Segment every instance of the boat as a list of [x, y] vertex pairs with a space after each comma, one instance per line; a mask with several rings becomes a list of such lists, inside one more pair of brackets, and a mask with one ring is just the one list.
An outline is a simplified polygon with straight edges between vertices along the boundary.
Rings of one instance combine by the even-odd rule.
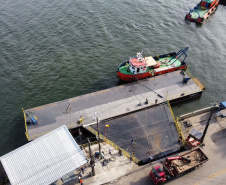
[[117, 70], [117, 74], [120, 79], [124, 81], [134, 81], [163, 74], [174, 71], [179, 70], [186, 70], [187, 66], [185, 62], [187, 55], [186, 51], [190, 48], [188, 47], [184, 48], [186, 49], [181, 49], [180, 51], [176, 53], [176, 52], [160, 55], [161, 56], [158, 55], [154, 57], [151, 56], [145, 57], [142, 56], [143, 51], [137, 53], [136, 57], [130, 57], [128, 61], [125, 62], [120, 65], [119, 66]]
[[193, 8], [195, 9], [190, 10], [190, 11], [185, 17], [185, 19], [190, 21], [193, 22], [199, 23], [203, 23], [205, 19], [208, 19], [211, 14], [213, 14], [216, 10], [220, 0], [201, 0], [201, 2], [197, 4], [198, 5]]

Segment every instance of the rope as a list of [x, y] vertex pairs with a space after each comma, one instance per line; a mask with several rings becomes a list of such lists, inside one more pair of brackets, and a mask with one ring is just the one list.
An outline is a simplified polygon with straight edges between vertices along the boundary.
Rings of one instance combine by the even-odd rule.
[[145, 87], [156, 94], [158, 97], [163, 98], [163, 96], [162, 96], [150, 88], [141, 83], [137, 77], [135, 76], [134, 76], [136, 79], [140, 84], [141, 85]]

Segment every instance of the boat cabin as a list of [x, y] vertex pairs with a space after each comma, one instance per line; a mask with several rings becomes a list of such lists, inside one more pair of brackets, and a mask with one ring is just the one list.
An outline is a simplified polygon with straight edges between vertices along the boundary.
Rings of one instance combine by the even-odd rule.
[[137, 57], [135, 58], [130, 58], [129, 63], [129, 70], [134, 74], [141, 74], [147, 72], [147, 68], [149, 67], [153, 67], [157, 65], [157, 63], [154, 58], [150, 56], [145, 58], [141, 55], [143, 54], [139, 52], [138, 54], [137, 52]]

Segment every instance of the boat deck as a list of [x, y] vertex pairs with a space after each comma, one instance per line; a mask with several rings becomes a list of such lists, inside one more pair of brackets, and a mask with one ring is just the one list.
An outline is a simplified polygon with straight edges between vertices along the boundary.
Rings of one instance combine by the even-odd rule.
[[200, 15], [201, 18], [202, 17], [207, 13], [208, 13], [209, 9], [201, 9], [200, 5], [199, 8], [194, 10], [194, 12], [192, 12], [192, 18], [194, 19], [198, 19]]
[[[108, 119], [114, 117], [123, 115], [162, 103], [169, 99], [169, 101], [173, 102], [195, 97], [200, 96], [203, 90], [203, 87], [197, 79], [193, 78], [186, 83], [182, 81], [183, 77], [179, 71], [173, 72], [158, 76], [119, 86], [103, 90], [80, 96], [49, 104], [25, 110], [25, 116], [27, 120], [33, 117], [37, 117], [37, 124], [27, 124], [26, 134], [29, 141], [33, 140], [65, 124], [70, 129], [78, 127], [82, 124], [85, 126], [96, 123], [95, 118], [95, 112], [101, 120]], [[84, 123], [78, 124], [78, 121], [82, 115]]]

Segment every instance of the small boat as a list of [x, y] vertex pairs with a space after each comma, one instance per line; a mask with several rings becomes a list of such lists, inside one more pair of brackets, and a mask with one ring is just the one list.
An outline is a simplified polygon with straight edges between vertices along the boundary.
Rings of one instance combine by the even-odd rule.
[[208, 18], [209, 18], [209, 16], [215, 12], [219, 3], [220, 0], [201, 0], [201, 1], [195, 8], [194, 6], [194, 10], [190, 10], [190, 11], [185, 17], [185, 19], [190, 21], [192, 22], [203, 23], [204, 20]]
[[[123, 63], [118, 67], [117, 74], [120, 79], [124, 81], [133, 81], [162, 74], [170, 72], [177, 70], [186, 70], [187, 66], [185, 62], [185, 60], [187, 56], [186, 52], [189, 48], [190, 47], [185, 47], [187, 48], [181, 50], [177, 53], [175, 52], [153, 57], [151, 56], [147, 57], [143, 57], [142, 55], [143, 51], [139, 52], [136, 57], [131, 58], [127, 61]], [[183, 59], [181, 60], [178, 59]]]

